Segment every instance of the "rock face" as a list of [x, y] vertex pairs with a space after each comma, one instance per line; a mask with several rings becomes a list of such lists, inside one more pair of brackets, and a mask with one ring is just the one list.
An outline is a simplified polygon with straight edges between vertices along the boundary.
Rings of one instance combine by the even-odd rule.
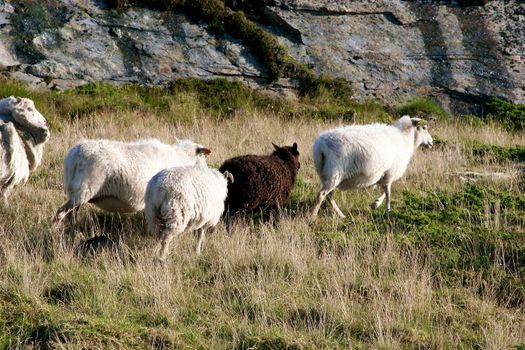
[[434, 96], [450, 109], [459, 112], [481, 112], [482, 102], [489, 96], [499, 96], [517, 103], [525, 103], [525, 1], [492, 1], [483, 6], [462, 7], [452, 1], [445, 2], [380, 0], [375, 1], [288, 0], [268, 9], [272, 15], [289, 26], [296, 35], [281, 38], [296, 58], [312, 66], [316, 71], [343, 77], [352, 82], [361, 96], [379, 98], [391, 103], [417, 94]]
[[[458, 113], [482, 113], [483, 102], [489, 96], [498, 96], [516, 103], [525, 103], [525, 0], [493, 0], [482, 6], [464, 7], [453, 1], [349, 0], [277, 0], [264, 2], [268, 4], [254, 17], [261, 27], [275, 34], [294, 58], [308, 65], [316, 72], [346, 78], [356, 89], [356, 98], [378, 98], [390, 104], [417, 95], [428, 95], [438, 99], [447, 108]], [[191, 21], [185, 15], [142, 8], [130, 8], [124, 11], [109, 11], [102, 2], [91, 0], [50, 0], [39, 2], [31, 1], [25, 6], [6, 0], [0, 0], [0, 69], [6, 75], [38, 85], [59, 88], [75, 86], [91, 81], [130, 82], [158, 85], [183, 77], [213, 78], [224, 77], [242, 80], [255, 87], [268, 88], [265, 66], [234, 36], [225, 35], [217, 36], [204, 24]]]

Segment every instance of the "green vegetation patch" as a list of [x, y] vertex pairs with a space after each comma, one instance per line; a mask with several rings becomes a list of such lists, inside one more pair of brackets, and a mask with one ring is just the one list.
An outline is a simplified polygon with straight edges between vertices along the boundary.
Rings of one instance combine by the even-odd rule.
[[487, 104], [487, 112], [488, 118], [494, 120], [503, 125], [509, 130], [519, 131], [525, 129], [525, 105], [521, 104], [514, 104], [510, 102], [500, 99], [496, 98], [491, 98]]
[[[127, 84], [117, 86], [106, 83], [91, 83], [62, 92], [43, 90], [31, 90], [19, 82], [0, 79], [0, 98], [11, 96], [27, 97], [33, 99], [38, 109], [46, 117], [53, 130], [60, 130], [63, 123], [71, 120], [89, 118], [96, 114], [111, 113], [113, 119], [123, 117], [122, 113], [129, 111], [153, 114], [169, 122], [180, 121], [188, 121], [191, 116], [208, 114], [218, 118], [233, 117], [246, 111], [263, 110], [274, 113], [279, 113], [290, 118], [307, 118], [323, 120], [335, 120], [340, 119], [346, 122], [357, 122], [381, 121], [389, 123], [393, 121], [384, 105], [376, 101], [355, 102], [343, 97], [337, 97], [322, 88], [316, 96], [302, 96], [296, 101], [280, 99], [248, 87], [240, 82], [223, 79], [202, 80], [190, 78], [176, 80], [167, 87], [148, 87], [139, 85]], [[134, 121], [121, 119], [123, 125]]]
[[230, 81], [225, 79], [203, 80], [191, 78], [187, 79], [181, 79], [172, 83], [169, 89], [172, 94], [195, 93], [200, 103], [203, 107], [217, 112], [228, 113], [232, 113], [232, 109], [241, 108], [249, 109], [252, 108], [265, 108], [274, 105], [278, 105], [279, 101], [270, 97], [261, 94], [249, 88], [239, 81]]
[[[424, 246], [438, 263], [437, 269], [446, 281], [457, 283], [468, 283], [470, 279], [479, 274], [498, 290], [504, 302], [522, 305], [525, 301], [525, 234], [522, 228], [525, 223], [525, 195], [506, 191], [497, 190], [481, 184], [466, 184], [460, 192], [450, 194], [415, 191], [405, 191], [404, 202], [400, 208], [392, 212], [392, 229], [396, 232], [404, 232], [411, 243]], [[499, 266], [498, 271], [493, 270], [495, 264]]]
[[467, 147], [471, 147], [474, 156], [478, 157], [482, 159], [490, 158], [500, 162], [511, 161], [525, 162], [525, 146], [518, 145], [509, 147], [493, 145], [489, 145], [480, 143], [473, 143]]
[[423, 97], [415, 97], [400, 104], [396, 107], [396, 114], [400, 116], [407, 114], [413, 117], [419, 117], [425, 119], [431, 119], [435, 118], [439, 120], [446, 120], [450, 118], [449, 113], [444, 110], [438, 103], [430, 99]]

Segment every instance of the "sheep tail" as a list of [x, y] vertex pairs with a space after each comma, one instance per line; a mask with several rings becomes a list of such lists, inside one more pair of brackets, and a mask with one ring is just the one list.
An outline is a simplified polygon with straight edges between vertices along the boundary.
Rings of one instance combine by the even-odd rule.
[[78, 166], [77, 162], [73, 162], [73, 164], [66, 164], [64, 171], [65, 180], [64, 182], [67, 186], [65, 190], [68, 195], [73, 196], [80, 189], [82, 182], [77, 178], [79, 177], [78, 172]]
[[316, 171], [319, 175], [322, 175], [323, 173], [324, 166], [326, 161], [326, 157], [324, 153], [318, 148], [320, 147], [316, 147], [314, 154], [314, 160]]

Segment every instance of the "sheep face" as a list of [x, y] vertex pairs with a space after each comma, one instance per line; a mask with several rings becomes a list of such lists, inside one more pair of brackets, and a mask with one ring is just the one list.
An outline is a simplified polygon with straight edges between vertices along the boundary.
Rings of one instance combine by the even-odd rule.
[[414, 141], [416, 149], [421, 145], [428, 148], [432, 147], [433, 143], [433, 140], [428, 130], [428, 126], [424, 120], [417, 118], [411, 118], [413, 124], [415, 128], [415, 137]]
[[294, 142], [292, 146], [286, 146], [282, 147], [278, 146], [277, 145], [272, 143], [273, 146], [275, 150], [272, 154], [273, 155], [278, 157], [284, 160], [290, 159], [291, 158], [296, 166], [296, 170], [299, 170], [300, 168], [299, 156], [298, 147], [297, 143]]
[[190, 140], [177, 140], [176, 146], [180, 148], [190, 157], [195, 157], [195, 165], [207, 165], [207, 158], [211, 151], [210, 149], [202, 145], [197, 144]]
[[22, 130], [30, 134], [31, 138], [34, 140], [35, 144], [41, 144], [47, 142], [50, 136], [50, 134], [47, 122], [43, 115], [36, 109], [33, 101], [29, 99], [25, 98], [12, 97], [10, 102], [12, 107], [12, 117], [14, 122], [19, 125]]

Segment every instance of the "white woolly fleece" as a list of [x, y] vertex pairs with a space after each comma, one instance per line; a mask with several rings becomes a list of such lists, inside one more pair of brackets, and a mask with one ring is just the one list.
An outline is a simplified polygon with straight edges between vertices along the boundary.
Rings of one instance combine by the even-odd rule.
[[144, 209], [144, 195], [148, 181], [158, 172], [162, 169], [175, 166], [192, 165], [205, 162], [205, 154], [197, 154], [197, 149], [204, 147], [189, 140], [182, 140], [173, 145], [165, 144], [156, 139], [148, 139], [134, 142], [123, 142], [108, 140], [85, 140], [72, 147], [64, 160], [64, 179], [65, 189], [69, 199], [66, 203], [64, 209], [68, 210], [89, 201], [102, 209], [112, 212], [134, 212]]
[[[158, 237], [162, 244], [160, 256], [162, 260], [167, 256], [169, 244], [172, 238], [183, 233], [201, 229], [204, 230], [215, 226], [219, 222], [225, 207], [224, 203], [227, 193], [227, 180], [219, 171], [199, 165], [194, 166], [175, 167], [163, 170], [154, 176], [148, 184], [145, 197], [145, 215], [149, 231]], [[204, 231], [202, 231], [197, 250], [199, 254], [204, 238]]]
[[323, 200], [327, 198], [332, 208], [341, 218], [345, 217], [330, 193], [336, 188], [344, 190], [352, 188], [365, 187], [380, 184], [384, 193], [371, 204], [373, 208], [378, 208], [386, 197], [386, 208], [390, 211], [390, 200], [391, 184], [402, 176], [405, 171], [416, 148], [423, 144], [428, 146], [432, 146], [432, 139], [421, 119], [404, 116], [391, 125], [380, 124], [362, 125], [353, 125], [326, 131], [320, 134], [313, 145], [313, 156], [316, 170], [321, 180], [322, 186], [312, 210], [312, 216], [316, 216]]
[[3, 196], [5, 200], [12, 189], [19, 184], [26, 182], [31, 172], [37, 168], [40, 164], [42, 159], [44, 149], [44, 145], [48, 140], [50, 135], [45, 118], [37, 111], [32, 100], [25, 98], [16, 98], [11, 96], [0, 100], [0, 192]]

